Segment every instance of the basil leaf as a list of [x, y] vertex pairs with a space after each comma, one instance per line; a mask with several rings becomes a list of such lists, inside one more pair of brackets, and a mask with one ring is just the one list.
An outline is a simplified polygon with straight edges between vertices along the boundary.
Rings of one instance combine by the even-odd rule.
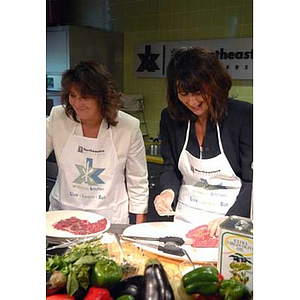
[[80, 285], [82, 287], [86, 290], [88, 289], [90, 283], [89, 274], [90, 266], [84, 265], [82, 265], [77, 275], [77, 278]]
[[71, 271], [68, 275], [66, 289], [67, 289], [67, 293], [70, 297], [71, 296], [78, 290], [79, 286], [79, 284], [75, 274], [72, 272]]
[[96, 263], [97, 261], [97, 260], [94, 256], [90, 255], [86, 255], [82, 257], [77, 260], [74, 264], [75, 265], [80, 265], [84, 264], [91, 265]]

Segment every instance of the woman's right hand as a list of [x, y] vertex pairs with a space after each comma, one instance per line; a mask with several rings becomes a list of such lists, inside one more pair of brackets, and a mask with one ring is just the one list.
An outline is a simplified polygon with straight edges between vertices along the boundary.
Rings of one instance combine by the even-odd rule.
[[174, 192], [171, 190], [165, 190], [155, 197], [154, 202], [154, 206], [157, 212], [160, 216], [168, 216], [176, 214], [174, 213], [176, 212], [172, 209], [171, 205], [174, 199]]

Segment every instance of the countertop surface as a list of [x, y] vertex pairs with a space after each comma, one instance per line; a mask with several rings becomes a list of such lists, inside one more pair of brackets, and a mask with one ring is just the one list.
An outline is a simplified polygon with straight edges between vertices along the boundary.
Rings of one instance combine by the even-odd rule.
[[111, 224], [111, 225], [107, 232], [110, 233], [122, 234], [124, 230], [128, 227], [132, 225], [133, 224]]
[[162, 157], [158, 156], [146, 155], [146, 158], [147, 162], [151, 163], [162, 164], [163, 164], [163, 160]]

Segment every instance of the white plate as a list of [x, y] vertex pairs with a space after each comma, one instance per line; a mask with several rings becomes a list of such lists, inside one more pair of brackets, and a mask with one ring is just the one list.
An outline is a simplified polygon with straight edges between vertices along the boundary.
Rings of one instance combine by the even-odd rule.
[[[110, 227], [110, 223], [104, 216], [97, 214], [89, 212], [84, 211], [66, 210], [60, 210], [58, 211], [50, 211], [46, 212], [46, 232], [47, 240], [54, 242], [58, 240], [65, 239], [72, 239], [76, 238], [77, 239], [93, 237], [103, 233], [107, 231]], [[77, 235], [66, 231], [55, 229], [52, 225], [58, 221], [70, 218], [71, 217], [75, 217], [82, 220], [86, 220], [92, 223], [102, 219], [106, 219], [107, 220], [107, 224], [104, 230], [95, 233], [84, 235]]]
[[[130, 226], [125, 229], [122, 236], [140, 236], [155, 237], [176, 236], [180, 237], [186, 240], [186, 235], [189, 230], [197, 226], [192, 224], [183, 225], [182, 223], [166, 222], [149, 222], [147, 223], [142, 223]], [[217, 262], [218, 258], [218, 248], [196, 248], [189, 245], [184, 245], [180, 247], [185, 249], [191, 258], [194, 263], [211, 262]], [[139, 247], [152, 253], [169, 258], [179, 260], [188, 260], [187, 256], [178, 256], [162, 252], [150, 247], [137, 243], [136, 243]], [[144, 241], [147, 243], [155, 243], [159, 244], [158, 242], [148, 241]]]

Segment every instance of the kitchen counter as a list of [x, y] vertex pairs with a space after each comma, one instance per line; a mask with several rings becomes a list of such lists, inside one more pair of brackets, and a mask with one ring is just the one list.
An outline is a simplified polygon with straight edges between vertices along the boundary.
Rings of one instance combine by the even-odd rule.
[[160, 155], [160, 143], [156, 142], [145, 142], [146, 156], [147, 162], [152, 163], [159, 164], [163, 164], [163, 160], [161, 156]]
[[146, 155], [146, 158], [147, 162], [152, 163], [159, 164], [163, 164], [163, 160], [162, 157], [158, 156], [150, 155]]
[[110, 233], [123, 234], [123, 232], [126, 228], [130, 226], [130, 224], [111, 224], [111, 225], [107, 232]]
[[[186, 257], [177, 257], [170, 255], [168, 255], [160, 251], [152, 250], [151, 249], [128, 240], [121, 239], [122, 246], [125, 258], [132, 266], [136, 267], [136, 272], [131, 276], [139, 275], [143, 275], [147, 261], [150, 259], [157, 259], [162, 264], [170, 283], [174, 293], [174, 299], [179, 300], [186, 299], [187, 295], [183, 291], [181, 284], [181, 279], [183, 274], [192, 269], [192, 265]], [[115, 238], [113, 234], [117, 234], [122, 235], [123, 231], [131, 224], [111, 224], [110, 228], [102, 235], [102, 242], [106, 244], [110, 255], [119, 265], [121, 262], [121, 255], [119, 247], [116, 242]], [[58, 248], [46, 252], [46, 259], [55, 254], [61, 255], [66, 252], [66, 248]], [[206, 261], [201, 262], [194, 262], [196, 267], [207, 265], [211, 266], [212, 265], [216, 266], [216, 262]], [[48, 247], [54, 245], [48, 243]]]

